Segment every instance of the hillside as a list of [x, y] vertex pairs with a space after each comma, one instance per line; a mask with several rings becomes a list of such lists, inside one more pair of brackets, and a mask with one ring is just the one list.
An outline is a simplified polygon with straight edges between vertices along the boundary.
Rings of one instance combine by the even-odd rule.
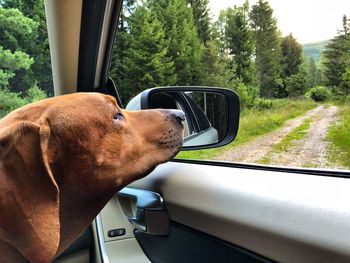
[[316, 63], [319, 62], [321, 54], [325, 48], [325, 47], [329, 42], [329, 40], [325, 40], [323, 41], [317, 42], [305, 44], [302, 45], [304, 55], [311, 57], [314, 59]]

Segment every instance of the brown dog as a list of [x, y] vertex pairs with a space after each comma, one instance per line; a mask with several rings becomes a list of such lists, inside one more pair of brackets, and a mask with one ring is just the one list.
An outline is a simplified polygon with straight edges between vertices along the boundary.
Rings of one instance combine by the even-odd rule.
[[119, 189], [135, 180], [144, 176], [159, 164], [167, 161], [179, 151], [182, 144], [183, 112], [174, 110], [152, 110], [129, 112], [120, 109], [113, 97], [95, 93], [77, 93], [48, 99], [25, 106], [11, 113], [0, 121], [0, 262], [50, 262], [84, 231], [108, 201]]

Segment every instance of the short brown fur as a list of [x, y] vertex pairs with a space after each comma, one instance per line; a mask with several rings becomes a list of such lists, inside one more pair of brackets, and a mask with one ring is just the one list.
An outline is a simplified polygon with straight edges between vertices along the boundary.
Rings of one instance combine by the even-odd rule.
[[[11, 113], [0, 121], [0, 262], [34, 262], [43, 263], [50, 262], [84, 231], [102, 208], [118, 190], [135, 180], [144, 176], [157, 165], [167, 161], [179, 151], [182, 144], [182, 124], [171, 116], [171, 111], [159, 110], [136, 111], [132, 112], [121, 110], [113, 97], [96, 93], [78, 93], [48, 99], [22, 107]], [[115, 120], [114, 117], [118, 112], [124, 116], [121, 120]]]

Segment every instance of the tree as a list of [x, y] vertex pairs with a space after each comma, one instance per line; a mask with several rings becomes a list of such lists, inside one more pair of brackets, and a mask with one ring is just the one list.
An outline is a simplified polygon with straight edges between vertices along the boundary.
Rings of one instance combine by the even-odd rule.
[[308, 86], [308, 82], [306, 69], [304, 67], [300, 67], [300, 68], [297, 73], [289, 76], [284, 80], [285, 91], [288, 96], [293, 97], [303, 96], [307, 90], [311, 86]]
[[335, 95], [348, 95], [350, 87], [348, 84], [346, 75], [347, 75], [346, 69], [350, 66], [350, 30], [349, 21], [344, 15], [343, 20], [343, 29], [339, 31], [337, 36], [332, 39], [326, 47], [324, 53], [323, 51], [324, 59], [323, 64], [324, 68], [325, 84], [330, 87]]
[[214, 86], [232, 88], [232, 72], [228, 69], [228, 65], [227, 61], [223, 59], [220, 55], [220, 49], [218, 41], [212, 40], [207, 42], [203, 54], [203, 61], [202, 61], [204, 73], [200, 84], [206, 86]]
[[202, 75], [198, 83], [199, 85], [208, 86], [215, 86], [231, 88], [233, 87], [233, 73], [230, 67], [229, 59], [223, 55], [224, 46], [221, 42], [226, 38], [222, 35], [225, 31], [220, 31], [218, 22], [214, 22], [213, 24], [210, 24], [210, 40], [205, 41], [202, 53], [201, 63]]
[[253, 33], [250, 27], [248, 20], [248, 16], [249, 8], [247, 1], [242, 7], [228, 8], [225, 13], [226, 17], [225, 24], [225, 38], [227, 42], [227, 47], [231, 56], [233, 62], [234, 68], [234, 78], [240, 79], [246, 84], [251, 84], [254, 78], [253, 75], [253, 71], [252, 58], [254, 46], [253, 37]]
[[208, 5], [209, 1], [207, 0], [188, 0], [188, 2], [191, 6], [193, 11], [193, 16], [195, 25], [197, 29], [198, 35], [202, 42], [202, 43], [206, 44], [211, 38], [211, 34], [210, 21]]
[[0, 31], [2, 32], [0, 35], [0, 42], [3, 47], [13, 52], [19, 49], [25, 52], [26, 47], [32, 44], [32, 37], [36, 38], [38, 24], [31, 19], [25, 16], [17, 9], [8, 9], [0, 7]]
[[[34, 21], [26, 17], [17, 9], [6, 9], [0, 7], [0, 30], [2, 33], [0, 36], [0, 88], [9, 88], [11, 79], [20, 72], [24, 72], [28, 70], [34, 62], [34, 59], [24, 52], [22, 46], [28, 43], [29, 35], [34, 34], [36, 29], [37, 25]], [[35, 82], [32, 82], [28, 89]]]
[[123, 95], [130, 98], [145, 89], [163, 85], [174, 85], [176, 82], [176, 77], [174, 69], [174, 62], [171, 61], [168, 55], [167, 41], [165, 38], [165, 32], [159, 20], [157, 19], [156, 14], [150, 12], [147, 7], [142, 6], [138, 6], [128, 20], [130, 31], [130, 40], [128, 48], [126, 52], [125, 65], [124, 65], [127, 70], [127, 73], [124, 79], [128, 94]]
[[220, 50], [220, 56], [225, 59], [229, 57], [228, 48], [227, 50], [228, 43], [225, 34], [225, 29], [227, 21], [226, 10], [221, 10], [218, 19], [213, 23], [212, 28], [212, 37], [218, 41]]
[[[306, 71], [300, 72], [300, 66], [302, 62], [302, 47], [293, 36], [291, 32], [288, 36], [282, 38], [281, 43], [281, 64], [282, 68], [281, 72], [281, 76], [283, 84], [278, 90], [277, 97], [282, 98], [286, 97], [289, 95], [293, 96], [300, 95], [301, 90], [306, 89], [299, 86], [301, 85], [307, 86], [307, 82], [301, 83], [302, 80], [306, 80], [307, 76]], [[294, 92], [293, 88], [297, 88]]]
[[340, 86], [342, 81], [341, 77], [344, 72], [345, 68], [344, 54], [344, 46], [345, 38], [342, 34], [332, 39], [325, 49], [324, 54], [325, 59], [324, 66], [325, 84], [330, 87], [335, 88]]
[[35, 32], [25, 37], [25, 39], [18, 39], [18, 42], [21, 47], [21, 50], [28, 54], [35, 59], [33, 64], [30, 69], [25, 72], [23, 71], [18, 72], [17, 77], [11, 80], [11, 84], [12, 88], [19, 91], [23, 91], [34, 82], [38, 82], [38, 85], [44, 89], [47, 94], [53, 94], [53, 86], [51, 68], [50, 54], [45, 12], [44, 1], [32, 0], [2, 0], [1, 5], [5, 8], [16, 8], [26, 17], [30, 19], [37, 24]]
[[281, 67], [280, 63], [281, 59], [280, 40], [280, 33], [277, 27], [277, 22], [273, 15], [273, 11], [266, 0], [259, 0], [254, 6], [253, 4], [250, 14], [252, 25], [255, 32], [256, 49], [255, 50], [255, 59], [257, 79], [260, 89], [260, 97], [278, 97], [279, 90], [282, 86], [282, 82], [280, 78], [280, 71]]
[[345, 70], [345, 71], [342, 75], [342, 80], [344, 84], [343, 86], [347, 88], [343, 90], [343, 95], [346, 96], [349, 94], [350, 80], [350, 67], [346, 67]]
[[314, 87], [319, 84], [320, 84], [318, 78], [318, 70], [319, 70], [316, 65], [315, 60], [311, 57], [307, 57], [305, 58], [307, 65], [307, 72], [310, 86], [313, 87]]
[[7, 88], [9, 85], [9, 80], [15, 76], [15, 72], [22, 69], [25, 70], [29, 69], [30, 67], [33, 63], [33, 58], [31, 58], [25, 53], [21, 51], [16, 51], [12, 53], [10, 50], [5, 50], [1, 45], [0, 48], [0, 88]]
[[300, 64], [302, 63], [302, 47], [293, 36], [291, 32], [289, 35], [283, 38], [281, 42], [282, 68], [282, 77], [288, 77], [290, 76], [298, 73]]
[[157, 13], [157, 18], [163, 26], [165, 31], [165, 37], [168, 44], [169, 52], [169, 57], [174, 61], [175, 69], [177, 76], [176, 85], [198, 85], [201, 81], [203, 75], [202, 64], [202, 58], [203, 46], [198, 36], [192, 13], [192, 8], [188, 6], [186, 0], [158, 0], [160, 1], [153, 0], [149, 0], [149, 5], [151, 12]]

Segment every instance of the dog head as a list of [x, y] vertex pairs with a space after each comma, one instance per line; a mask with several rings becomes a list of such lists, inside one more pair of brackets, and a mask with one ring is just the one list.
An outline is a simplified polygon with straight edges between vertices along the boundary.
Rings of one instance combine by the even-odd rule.
[[[173, 110], [160, 110], [126, 111], [120, 108], [113, 97], [94, 93], [80, 93], [56, 98], [51, 110], [47, 111], [46, 116], [51, 130], [56, 131], [50, 148], [54, 151], [49, 155], [50, 163], [54, 163], [53, 168], [62, 169], [61, 164], [72, 166], [69, 170], [75, 170], [79, 167], [96, 171], [82, 180], [98, 180], [100, 185], [102, 180], [106, 178], [106, 183], [119, 186], [124, 185], [142, 176], [159, 164], [167, 161], [179, 151], [182, 145], [183, 119], [184, 115], [181, 111]], [[68, 155], [69, 161], [65, 160]]]
[[[0, 209], [9, 213], [0, 215], [0, 238], [13, 245], [29, 260], [35, 262], [46, 262], [52, 260], [59, 248], [67, 246], [92, 220], [114, 192], [131, 182], [144, 176], [159, 164], [168, 161], [179, 151], [182, 145], [182, 138], [184, 114], [180, 111], [172, 110], [150, 110], [130, 112], [121, 109], [112, 97], [96, 93], [78, 93], [48, 99], [25, 106], [11, 113], [0, 121]], [[82, 210], [78, 212], [72, 211], [78, 207]], [[83, 206], [89, 201], [89, 206]]]

